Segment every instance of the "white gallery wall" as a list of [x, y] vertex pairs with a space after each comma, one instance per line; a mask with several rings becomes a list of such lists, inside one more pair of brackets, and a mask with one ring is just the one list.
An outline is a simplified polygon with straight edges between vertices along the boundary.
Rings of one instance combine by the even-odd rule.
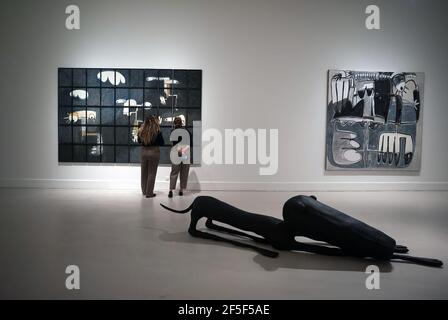
[[[139, 187], [140, 168], [134, 165], [70, 165], [58, 163], [57, 95], [57, 67], [120, 68], [190, 68], [203, 70], [203, 129], [214, 128], [275, 128], [279, 130], [279, 166], [277, 175], [259, 176], [259, 165], [218, 165], [197, 167], [192, 170], [193, 187], [204, 189], [299, 190], [335, 190], [448, 189], [448, 80], [448, 21], [448, 5], [447, 1], [409, 0], [367, 1], [351, 0], [96, 0], [56, 1], [42, 0], [2, 0], [0, 6], [1, 57], [0, 142], [1, 147], [0, 186], [62, 187]], [[331, 173], [325, 171], [325, 132], [327, 81], [327, 69], [347, 69], [373, 71], [412, 71], [425, 72], [426, 79], [424, 96], [422, 168], [418, 173]], [[365, 7], [374, 3], [381, 8], [381, 31], [370, 31], [365, 28]], [[81, 30], [69, 31], [65, 28], [65, 8], [70, 4], [77, 4], [81, 11]], [[158, 188], [167, 187], [168, 167], [161, 167], [158, 173]]]

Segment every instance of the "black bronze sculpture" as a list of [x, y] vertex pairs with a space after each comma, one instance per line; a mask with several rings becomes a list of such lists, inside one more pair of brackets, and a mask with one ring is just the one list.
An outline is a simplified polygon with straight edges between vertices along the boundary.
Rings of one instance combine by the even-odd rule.
[[[252, 239], [256, 242], [270, 245], [277, 250], [294, 250], [327, 255], [350, 256], [383, 260], [401, 259], [424, 265], [439, 267], [443, 265], [441, 260], [409, 256], [405, 254], [409, 250], [404, 246], [396, 245], [396, 241], [384, 233], [362, 222], [320, 202], [313, 196], [309, 197], [300, 195], [289, 199], [283, 206], [283, 220], [268, 216], [247, 212], [232, 206], [215, 198], [207, 196], [198, 196], [186, 210], [175, 210], [160, 204], [166, 209], [178, 213], [188, 213], [191, 209], [191, 221], [188, 231], [191, 236], [231, 243], [237, 246], [250, 248], [266, 256], [274, 258], [278, 256], [278, 252], [201, 231], [196, 228], [198, 221], [202, 218], [207, 218], [206, 227], [213, 230]], [[331, 246], [303, 243], [295, 240], [298, 235], [327, 243]], [[238, 229], [257, 234], [256, 236], [237, 230], [217, 225], [213, 222], [215, 221], [226, 224]]]

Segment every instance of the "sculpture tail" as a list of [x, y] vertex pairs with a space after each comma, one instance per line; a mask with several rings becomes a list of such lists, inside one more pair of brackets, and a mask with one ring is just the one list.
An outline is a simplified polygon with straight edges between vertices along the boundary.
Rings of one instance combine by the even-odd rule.
[[194, 202], [189, 206], [189, 207], [183, 210], [176, 210], [168, 207], [162, 204], [160, 204], [161, 206], [167, 210], [177, 213], [182, 214], [184, 214], [188, 212], [192, 209]]

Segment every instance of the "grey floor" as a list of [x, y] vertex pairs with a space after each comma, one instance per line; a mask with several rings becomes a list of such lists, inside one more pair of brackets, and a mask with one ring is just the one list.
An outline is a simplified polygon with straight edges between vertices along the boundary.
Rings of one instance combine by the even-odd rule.
[[[137, 191], [10, 189], [0, 189], [0, 298], [118, 299], [448, 299], [448, 273], [446, 267], [439, 269], [398, 262], [386, 263], [350, 258], [328, 257], [296, 252], [282, 252], [277, 259], [268, 258], [251, 251], [225, 244], [191, 238], [186, 231], [190, 217], [166, 212], [158, 205], [161, 201], [177, 208], [185, 208], [198, 193], [170, 200], [161, 191], [155, 199], [145, 199]], [[321, 192], [316, 194], [320, 200], [381, 229], [412, 249], [414, 255], [436, 257], [448, 263], [448, 192]], [[283, 202], [296, 193], [286, 192], [201, 192], [219, 198], [243, 209], [280, 217]], [[73, 264], [79, 266], [81, 274], [81, 290], [69, 292], [65, 287], [65, 267]], [[380, 290], [367, 290], [365, 268], [371, 264], [377, 264], [381, 270]]]

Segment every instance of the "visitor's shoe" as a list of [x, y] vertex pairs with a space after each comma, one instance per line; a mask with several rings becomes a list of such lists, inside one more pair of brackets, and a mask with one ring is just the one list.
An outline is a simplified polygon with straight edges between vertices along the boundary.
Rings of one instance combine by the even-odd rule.
[[151, 195], [146, 195], [146, 198], [153, 198], [157, 195], [154, 193]]
[[179, 191], [179, 196], [183, 196], [183, 191]]
[[169, 191], [168, 197], [171, 198], [173, 197], [173, 192], [171, 191]]

